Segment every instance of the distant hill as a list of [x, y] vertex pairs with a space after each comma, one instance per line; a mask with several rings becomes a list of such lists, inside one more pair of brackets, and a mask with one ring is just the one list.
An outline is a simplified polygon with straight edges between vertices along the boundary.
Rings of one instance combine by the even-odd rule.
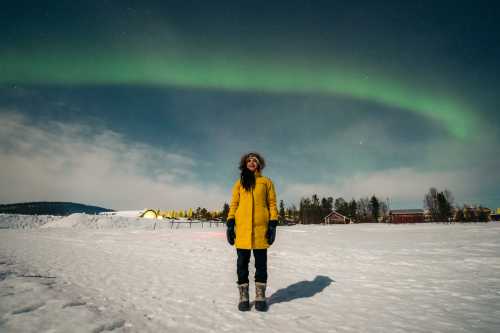
[[0, 213], [11, 214], [41, 215], [51, 215], [64, 216], [76, 213], [97, 214], [103, 212], [110, 212], [114, 210], [100, 207], [68, 202], [28, 202], [26, 203], [2, 204], [0, 206]]

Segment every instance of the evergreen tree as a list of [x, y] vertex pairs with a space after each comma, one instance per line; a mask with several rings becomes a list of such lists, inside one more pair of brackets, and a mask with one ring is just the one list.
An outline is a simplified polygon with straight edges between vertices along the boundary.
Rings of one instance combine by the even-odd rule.
[[319, 203], [319, 197], [315, 194], [310, 198], [312, 199], [306, 198], [302, 198], [300, 201], [300, 208], [299, 212], [300, 220], [304, 224], [319, 223], [323, 222], [323, 218], [321, 215], [321, 207]]
[[305, 211], [304, 202], [304, 198], [301, 198], [300, 202], [299, 203], [299, 223], [305, 224], [304, 217], [304, 209]]
[[206, 220], [210, 219], [210, 215], [207, 209], [206, 208], [202, 208], [200, 212], [200, 218]]
[[341, 197], [336, 199], [334, 204], [335, 210], [336, 211], [341, 214], [345, 216], [348, 216], [349, 212], [349, 208], [347, 202]]
[[321, 215], [323, 219], [325, 217], [332, 212], [333, 206], [333, 198], [331, 197], [327, 197], [329, 198], [322, 198], [321, 203]]
[[299, 213], [300, 219], [303, 224], [307, 224], [314, 223], [313, 209], [313, 205], [311, 199], [307, 198], [302, 198], [300, 204], [300, 209]]
[[310, 211], [310, 212], [312, 223], [321, 223], [322, 221], [320, 209], [320, 201], [318, 196], [316, 195], [318, 194], [313, 194], [311, 200], [312, 205]]
[[286, 216], [284, 202], [283, 200], [280, 200], [279, 209], [279, 219], [282, 223], [285, 219], [285, 214]]
[[222, 220], [225, 221], [227, 220], [228, 212], [229, 214], [230, 207], [228, 203], [224, 203], [222, 213]]
[[299, 212], [294, 204], [292, 204], [292, 205], [289, 209], [289, 215], [290, 219], [291, 219], [296, 222], [299, 218]]
[[348, 205], [348, 214], [347, 216], [352, 219], [356, 219], [357, 205], [356, 200], [353, 198]]
[[376, 223], [377, 222], [380, 214], [380, 204], [378, 198], [374, 195], [373, 195], [370, 200], [370, 208], [371, 214]]
[[197, 207], [194, 214], [196, 219], [201, 219], [202, 217], [201, 211], [201, 207]]
[[451, 206], [449, 202], [448, 201], [447, 197], [444, 192], [439, 192], [437, 196], [438, 210], [438, 215], [440, 220], [443, 221], [448, 221], [451, 216]]
[[489, 220], [489, 216], [484, 207], [480, 206], [478, 207], [477, 220], [480, 222], [487, 222]]

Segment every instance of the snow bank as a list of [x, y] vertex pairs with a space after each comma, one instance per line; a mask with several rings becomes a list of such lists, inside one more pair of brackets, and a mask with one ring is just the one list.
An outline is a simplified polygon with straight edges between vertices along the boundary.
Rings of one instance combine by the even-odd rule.
[[50, 222], [56, 221], [62, 218], [61, 216], [41, 215], [32, 215], [10, 214], [0, 214], [0, 229], [27, 229], [38, 228]]
[[34, 229], [39, 228], [43, 229], [58, 228], [100, 229], [130, 228], [135, 229], [159, 229], [168, 227], [172, 227], [169, 220], [155, 220], [132, 217], [112, 215], [92, 215], [81, 213], [76, 213], [65, 217], [57, 216], [4, 214], [0, 214], [0, 229]]
[[144, 229], [152, 229], [154, 226], [154, 221], [150, 221], [145, 219], [133, 218], [118, 216], [86, 215], [88, 214], [75, 213], [59, 220], [53, 221], [40, 227], [43, 228], [72, 228], [95, 229], [131, 228]]

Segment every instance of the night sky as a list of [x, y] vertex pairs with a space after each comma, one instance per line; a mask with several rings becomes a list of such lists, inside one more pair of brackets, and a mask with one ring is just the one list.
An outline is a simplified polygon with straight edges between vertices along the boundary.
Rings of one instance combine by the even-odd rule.
[[230, 199], [231, 186], [237, 178], [239, 156], [248, 151], [262, 152], [269, 166], [263, 172], [275, 182], [279, 200], [296, 205], [301, 197], [313, 195], [353, 198], [375, 195], [390, 199], [391, 208], [422, 208], [423, 196], [431, 186], [452, 191], [458, 204], [480, 204], [493, 208], [500, 207], [500, 100], [500, 5], [493, 1], [475, 2], [465, 5], [455, 1], [380, 1], [155, 1], [98, 1], [78, 3], [52, 1], [48, 4], [23, 1], [3, 6], [0, 16], [0, 160], [0, 203], [46, 200], [73, 201], [119, 209], [208, 207], [219, 208]]

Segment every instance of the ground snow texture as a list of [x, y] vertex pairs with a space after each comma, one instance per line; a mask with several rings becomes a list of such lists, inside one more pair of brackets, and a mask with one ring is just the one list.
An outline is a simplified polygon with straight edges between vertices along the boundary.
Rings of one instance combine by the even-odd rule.
[[[65, 218], [0, 215], [0, 332], [319, 332], [500, 332], [500, 223], [396, 225], [377, 224], [278, 227], [277, 243], [270, 248], [268, 257], [269, 277], [267, 294], [270, 307], [267, 313], [237, 311], [237, 291], [235, 283], [235, 251], [226, 243], [224, 228], [199, 224], [171, 226], [167, 221], [155, 221], [121, 217], [76, 214]], [[251, 298], [255, 290], [251, 283]]]

